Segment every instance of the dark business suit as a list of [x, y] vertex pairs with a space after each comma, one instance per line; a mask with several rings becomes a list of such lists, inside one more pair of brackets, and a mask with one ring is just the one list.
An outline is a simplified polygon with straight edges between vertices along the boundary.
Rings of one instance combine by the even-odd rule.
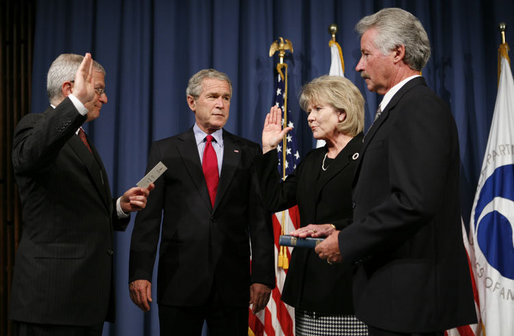
[[13, 320], [31, 323], [85, 326], [101, 324], [105, 320], [113, 321], [113, 247], [112, 228], [124, 230], [129, 220], [117, 220], [115, 202], [111, 197], [106, 171], [93, 145], [91, 153], [75, 133], [87, 118], [79, 114], [70, 100], [66, 99], [54, 109], [50, 107], [44, 113], [27, 115], [19, 123], [15, 131], [13, 150], [13, 165], [23, 207], [23, 230], [19, 247], [16, 255], [9, 316]]
[[476, 320], [468, 266], [462, 240], [459, 198], [459, 149], [457, 131], [454, 120], [446, 104], [427, 87], [423, 78], [418, 77], [407, 82], [394, 96], [365, 137], [354, 184], [354, 223], [339, 234], [340, 252], [344, 260], [356, 262], [359, 266], [354, 279], [354, 300], [357, 317], [373, 327], [398, 332], [432, 332], [470, 323]]
[[[256, 167], [264, 194], [265, 203], [270, 211], [280, 211], [298, 204], [300, 215], [301, 225], [333, 223], [339, 231], [344, 228], [351, 222], [352, 214], [351, 189], [358, 153], [362, 144], [362, 134], [359, 134], [348, 143], [330, 164], [326, 172], [322, 172], [321, 167], [327, 148], [320, 148], [309, 152], [295, 170], [284, 182], [280, 184], [280, 178], [277, 167], [278, 162], [276, 150], [270, 151], [256, 160]], [[292, 254], [291, 261], [283, 289], [282, 300], [292, 306], [304, 310], [330, 314], [353, 314], [352, 291], [352, 268], [344, 264], [330, 265], [318, 257], [313, 249], [301, 248], [295, 248]]]
[[[160, 232], [162, 216], [162, 230], [159, 257], [157, 295], [159, 305], [186, 307], [197, 307], [205, 305], [214, 291], [225, 306], [248, 307], [250, 284], [261, 283], [273, 288], [275, 283], [274, 272], [274, 254], [272, 228], [270, 215], [264, 209], [257, 191], [257, 182], [252, 170], [252, 161], [261, 151], [259, 145], [223, 130], [224, 153], [220, 178], [214, 208], [211, 204], [193, 131], [191, 129], [184, 133], [155, 142], [152, 146], [148, 161], [148, 170], [161, 160], [168, 169], [157, 181], [145, 209], [137, 215], [133, 232], [130, 253], [129, 280], [151, 280]], [[251, 240], [252, 263], [250, 268], [250, 247], [249, 236]]]

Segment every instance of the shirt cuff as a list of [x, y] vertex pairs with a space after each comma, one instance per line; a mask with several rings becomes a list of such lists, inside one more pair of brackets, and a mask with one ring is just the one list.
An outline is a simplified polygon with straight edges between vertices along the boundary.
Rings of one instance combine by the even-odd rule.
[[69, 94], [68, 96], [79, 113], [84, 116], [87, 115], [88, 111], [87, 109], [82, 103], [79, 99], [72, 94]]
[[127, 218], [131, 215], [126, 213], [122, 210], [121, 205], [121, 197], [117, 199], [116, 204], [117, 215], [119, 219]]

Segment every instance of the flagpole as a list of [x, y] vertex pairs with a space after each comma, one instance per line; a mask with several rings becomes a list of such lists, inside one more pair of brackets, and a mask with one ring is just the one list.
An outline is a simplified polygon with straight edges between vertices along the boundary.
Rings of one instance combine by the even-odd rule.
[[[278, 63], [276, 69], [279, 74], [284, 82], [284, 88], [283, 123], [283, 127], [286, 127], [287, 123], [287, 84], [287, 64], [283, 62], [283, 54], [280, 58], [280, 63]], [[288, 269], [289, 261], [287, 257], [286, 248], [285, 246], [280, 246], [280, 251], [278, 261], [278, 266], [284, 269]], [[285, 135], [283, 136], [282, 157], [282, 179], [284, 180], [286, 177], [286, 168], [287, 140], [287, 136]], [[281, 235], [285, 235], [286, 211], [282, 211], [281, 216], [282, 216]]]
[[498, 86], [501, 72], [501, 61], [502, 57], [506, 59], [509, 63], [510, 65], [510, 59], [508, 55], [509, 47], [507, 43], [506, 42], [506, 25], [503, 21], [499, 24], [499, 28], [501, 36], [501, 43], [498, 50]]
[[[279, 62], [276, 66], [276, 70], [284, 83], [284, 88], [283, 123], [283, 127], [287, 127], [287, 123], [288, 115], [287, 117], [288, 79], [288, 75], [287, 73], [288, 67], [287, 63], [284, 63], [284, 57], [287, 49], [293, 54], [293, 47], [291, 41], [279, 37], [279, 40], [274, 41], [270, 46], [269, 55], [271, 58], [278, 50], [279, 54]], [[289, 263], [285, 246], [280, 246], [280, 249], [278, 258], [278, 266], [284, 269], [288, 269]], [[284, 135], [282, 149], [282, 178], [283, 180], [287, 177], [286, 170], [287, 139], [287, 135]], [[282, 216], [281, 227], [281, 235], [285, 235], [286, 211], [282, 211], [281, 216]]]

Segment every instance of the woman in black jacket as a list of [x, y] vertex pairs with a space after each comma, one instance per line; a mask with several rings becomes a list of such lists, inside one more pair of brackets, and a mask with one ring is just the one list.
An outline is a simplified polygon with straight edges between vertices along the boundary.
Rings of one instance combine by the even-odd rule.
[[[276, 106], [272, 107], [266, 118], [262, 134], [263, 155], [257, 159], [256, 166], [266, 205], [272, 211], [279, 211], [298, 205], [302, 227], [311, 224], [317, 224], [317, 228], [327, 234], [334, 230], [341, 230], [351, 222], [352, 214], [351, 190], [355, 167], [362, 141], [362, 132], [364, 121], [364, 100], [359, 90], [346, 78], [334, 76], [322, 76], [305, 85], [300, 96], [300, 105], [307, 113], [308, 122], [315, 138], [325, 140], [325, 146], [309, 152], [292, 174], [282, 181], [277, 169], [278, 161], [277, 146], [291, 127], [282, 128], [282, 114], [280, 108]], [[321, 260], [311, 248], [294, 248], [282, 295], [282, 300], [295, 308], [295, 335], [367, 335], [367, 327], [355, 318], [352, 300], [352, 267], [344, 264], [329, 264]]]

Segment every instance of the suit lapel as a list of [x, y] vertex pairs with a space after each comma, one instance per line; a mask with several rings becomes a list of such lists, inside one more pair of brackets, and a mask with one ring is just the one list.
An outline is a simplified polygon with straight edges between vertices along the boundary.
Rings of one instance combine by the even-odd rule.
[[386, 121], [389, 117], [390, 113], [398, 103], [405, 93], [409, 91], [413, 87], [419, 85], [427, 85], [423, 77], [418, 77], [409, 81], [396, 93], [388, 104], [386, 108], [382, 113], [380, 117], [374, 122], [364, 137], [360, 157], [357, 164], [354, 182], [355, 185], [357, 178], [362, 163], [362, 159], [366, 152], [367, 148], [377, 132]]
[[94, 157], [96, 162], [100, 168], [100, 179], [102, 184], [104, 188], [104, 198], [107, 206], [112, 212], [111, 206], [112, 208], [112, 196], [109, 184], [108, 182], [107, 173], [102, 161], [97, 151], [95, 146], [88, 139]]
[[304, 176], [298, 176], [298, 182], [301, 187], [300, 192], [303, 198], [302, 203], [304, 207], [304, 213], [312, 214], [311, 220], [313, 221], [316, 217], [316, 209], [319, 197], [322, 187], [317, 178], [320, 171], [323, 158], [326, 152], [326, 148], [319, 148], [312, 153], [313, 157], [312, 159], [303, 161], [302, 175], [305, 174], [314, 177], [314, 184], [312, 178], [301, 178]]
[[101, 163], [101, 161], [95, 148], [90, 143], [93, 153], [89, 152], [87, 148], [82, 142], [78, 136], [72, 136], [68, 142], [70, 146], [75, 153], [83, 163], [86, 167], [89, 173], [95, 187], [101, 196], [107, 208], [110, 209], [110, 190], [107, 182], [105, 169]]
[[214, 209], [219, 205], [231, 182], [235, 172], [240, 163], [241, 157], [241, 149], [239, 144], [229, 132], [223, 130], [223, 140], [224, 150], [222, 167], [221, 174], [216, 197]]
[[[196, 142], [192, 128], [178, 137], [178, 138], [182, 143], [176, 148], [180, 154], [187, 171], [190, 176], [192, 181], [200, 194], [206, 205], [210, 208], [212, 207], [205, 179], [203, 172]], [[218, 188], [218, 195], [219, 193], [219, 186]]]

